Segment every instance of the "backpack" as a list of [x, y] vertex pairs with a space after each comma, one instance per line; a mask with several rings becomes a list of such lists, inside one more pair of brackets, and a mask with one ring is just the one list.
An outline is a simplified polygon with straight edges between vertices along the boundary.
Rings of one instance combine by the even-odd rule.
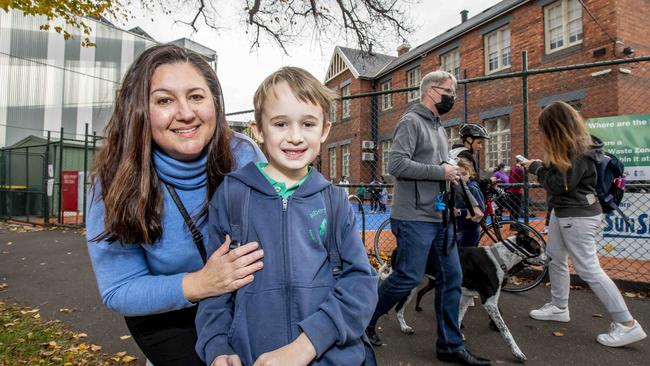
[[[348, 214], [344, 211], [346, 207], [344, 203], [348, 200], [347, 193], [343, 188], [329, 185], [325, 190], [321, 191], [326, 207], [327, 222], [329, 223], [330, 228], [326, 242], [326, 247], [328, 254], [328, 259], [331, 265], [334, 278], [337, 280], [342, 270], [342, 265], [340, 251], [340, 244], [342, 240], [342, 234], [341, 230], [342, 226], [338, 224], [337, 218], [344, 217]], [[236, 179], [226, 176], [223, 182], [226, 192], [226, 205], [230, 218], [231, 234], [231, 239], [230, 250], [234, 249], [240, 245], [248, 242], [248, 225], [249, 221], [248, 217], [250, 197], [250, 187]]]
[[606, 153], [601, 161], [596, 163], [597, 180], [596, 189], [597, 196], [601, 205], [602, 209], [605, 214], [611, 213], [615, 211], [626, 221], [628, 220], [627, 216], [620, 210], [619, 206], [623, 198], [625, 186], [624, 165], [614, 154]]

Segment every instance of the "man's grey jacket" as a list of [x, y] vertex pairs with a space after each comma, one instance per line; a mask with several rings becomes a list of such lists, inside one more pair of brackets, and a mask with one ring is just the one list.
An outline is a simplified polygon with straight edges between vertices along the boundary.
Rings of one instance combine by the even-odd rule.
[[[435, 200], [440, 191], [441, 182], [446, 185], [445, 180], [445, 170], [441, 163], [449, 160], [449, 151], [446, 133], [440, 122], [439, 117], [421, 103], [414, 105], [402, 116], [395, 129], [392, 146], [389, 156], [389, 171], [396, 179], [391, 218], [408, 221], [442, 222], [442, 212], [434, 209]], [[471, 205], [476, 206], [476, 202], [470, 194]]]

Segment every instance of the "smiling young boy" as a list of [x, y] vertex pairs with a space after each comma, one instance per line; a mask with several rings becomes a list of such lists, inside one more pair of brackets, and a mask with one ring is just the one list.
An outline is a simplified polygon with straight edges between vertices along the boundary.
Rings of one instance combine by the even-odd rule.
[[[232, 236], [236, 218], [228, 208], [243, 205], [247, 218], [241, 242], [258, 241], [264, 252], [264, 268], [257, 272], [252, 283], [232, 294], [206, 299], [200, 303], [196, 320], [198, 337], [197, 353], [210, 366], [259, 365], [375, 365], [374, 353], [362, 336], [377, 302], [377, 280], [359, 236], [354, 213], [345, 194], [308, 165], [315, 159], [332, 126], [325, 118], [335, 95], [305, 70], [293, 67], [285, 67], [268, 76], [259, 87], [254, 97], [255, 121], [251, 129], [262, 145], [269, 163], [251, 163], [228, 176], [211, 201], [209, 216], [210, 239], [228, 244], [227, 235]], [[230, 193], [230, 189], [236, 185], [248, 187], [249, 193], [244, 202], [227, 202], [242, 197]]]

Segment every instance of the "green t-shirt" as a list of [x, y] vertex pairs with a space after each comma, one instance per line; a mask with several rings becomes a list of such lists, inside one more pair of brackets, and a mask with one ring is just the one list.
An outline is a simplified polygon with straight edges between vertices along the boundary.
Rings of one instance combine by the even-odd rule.
[[281, 198], [287, 198], [291, 196], [309, 176], [312, 170], [311, 166], [308, 167], [308, 172], [306, 176], [301, 179], [293, 185], [291, 187], [287, 188], [285, 183], [276, 181], [267, 174], [263, 169], [269, 164], [265, 162], [259, 162], [255, 164], [259, 170], [274, 188], [275, 190]]

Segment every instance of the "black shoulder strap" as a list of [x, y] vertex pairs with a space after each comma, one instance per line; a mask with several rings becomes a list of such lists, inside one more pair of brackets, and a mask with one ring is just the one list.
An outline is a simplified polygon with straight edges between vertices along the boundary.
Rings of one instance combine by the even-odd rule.
[[345, 215], [342, 208], [345, 207], [343, 199], [343, 194], [347, 200], [347, 195], [344, 190], [330, 185], [326, 189], [324, 195], [326, 206], [329, 227], [326, 248], [328, 252], [328, 258], [331, 265], [334, 278], [338, 279], [342, 271], [342, 264], [340, 252], [340, 246], [342, 238], [341, 228], [339, 224], [339, 218]]
[[250, 193], [250, 187], [226, 176], [223, 183], [226, 191], [226, 205], [228, 212], [231, 230], [231, 236], [230, 251], [247, 242], [248, 226], [248, 220]]
[[206, 250], [204, 246], [203, 237], [202, 233], [198, 230], [194, 222], [188, 213], [185, 207], [179, 197], [174, 187], [170, 185], [165, 183], [165, 185], [169, 193], [181, 214], [182, 215], [186, 225], [190, 231], [192, 236], [193, 241], [199, 253], [204, 264], [206, 263], [207, 259], [207, 255]]

